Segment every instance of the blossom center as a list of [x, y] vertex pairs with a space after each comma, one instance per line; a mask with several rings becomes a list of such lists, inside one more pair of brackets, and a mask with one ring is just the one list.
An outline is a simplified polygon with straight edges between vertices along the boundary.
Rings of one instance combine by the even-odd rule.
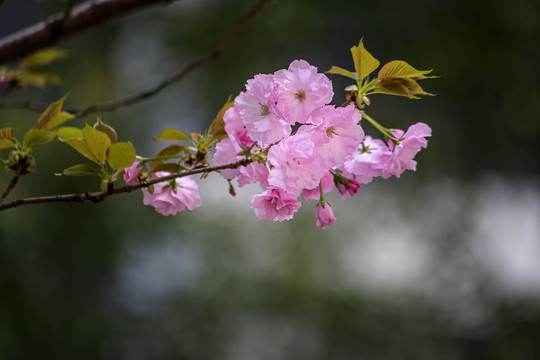
[[259, 103], [260, 107], [260, 115], [264, 117], [270, 115], [270, 113], [269, 106], [266, 104]]
[[326, 128], [326, 133], [327, 137], [331, 138], [335, 136], [335, 135], [339, 135], [335, 132], [335, 128], [333, 126], [329, 126], [331, 127]]
[[304, 90], [302, 89], [298, 91], [295, 95], [296, 99], [301, 102], [305, 100], [306, 99], [306, 95]]

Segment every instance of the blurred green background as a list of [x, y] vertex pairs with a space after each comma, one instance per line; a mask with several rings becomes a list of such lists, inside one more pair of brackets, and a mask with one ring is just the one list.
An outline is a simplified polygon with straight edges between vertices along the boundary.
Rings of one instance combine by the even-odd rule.
[[[349, 49], [363, 37], [366, 48], [383, 63], [396, 59], [405, 60], [418, 69], [432, 69], [440, 78], [421, 81], [425, 90], [438, 95], [417, 100], [386, 96], [372, 97], [369, 114], [389, 128], [405, 128], [417, 121], [427, 122], [434, 130], [427, 149], [418, 155], [418, 171], [404, 174], [401, 179], [380, 180], [363, 187], [354, 198], [343, 201], [337, 196], [329, 197], [339, 222], [323, 231], [315, 226], [314, 203], [306, 203], [292, 222], [274, 223], [257, 220], [250, 208], [251, 195], [259, 191], [255, 186], [238, 189], [236, 199], [228, 195], [228, 184], [215, 174], [200, 183], [203, 206], [194, 212], [165, 218], [143, 205], [141, 192], [110, 198], [100, 204], [53, 204], [22, 207], [0, 212], [0, 359], [347, 359], [535, 360], [540, 358], [540, 61], [540, 5], [536, 0], [422, 1], [352, 1], [276, 0], [254, 19], [226, 54], [214, 63], [197, 70], [156, 97], [124, 109], [76, 120], [75, 127], [100, 117], [117, 129], [121, 140], [132, 140], [140, 155], [151, 156], [162, 146], [151, 141], [162, 129], [173, 127], [187, 132], [204, 131], [228, 96], [237, 94], [252, 75], [284, 69], [294, 59], [304, 59], [323, 71], [334, 65], [352, 69]], [[81, 107], [139, 92], [170, 76], [187, 63], [211, 52], [256, 1], [206, 1], [184, 0], [136, 13], [76, 36], [57, 45], [71, 54], [52, 66], [64, 79], [60, 86], [14, 91], [8, 96], [50, 103], [71, 91], [67, 106]], [[53, 175], [83, 159], [64, 144], [53, 143], [36, 152], [38, 172], [23, 179], [9, 198], [97, 190], [99, 185], [90, 179], [57, 177]], [[0, 8], [0, 37], [64, 9], [68, 1], [6, 0]], [[19, 136], [34, 124], [39, 114], [24, 110], [0, 109], [0, 127], [13, 126]], [[343, 101], [346, 80], [333, 76], [336, 105]], [[4, 189], [11, 175], [0, 176], [0, 188]]]

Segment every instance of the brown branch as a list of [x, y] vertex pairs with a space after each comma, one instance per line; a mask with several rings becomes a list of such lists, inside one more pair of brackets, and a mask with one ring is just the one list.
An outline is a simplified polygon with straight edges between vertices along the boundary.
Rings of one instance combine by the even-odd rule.
[[0, 197], [0, 203], [4, 202], [3, 201], [7, 196], [14, 188], [18, 182], [21, 177], [23, 173], [20, 168], [21, 167], [17, 166], [15, 175], [14, 176], [10, 181], [6, 189]]
[[161, 3], [168, 3], [172, 1], [168, 0], [95, 0], [86, 2], [75, 8], [71, 8], [74, 2], [71, 2], [67, 11], [54, 15], [39, 23], [0, 39], [0, 64], [4, 64], [21, 58], [39, 49], [51, 46], [61, 40], [69, 37], [90, 28], [124, 15], [130, 12]]
[[[244, 16], [233, 30], [217, 48], [213, 52], [206, 56], [190, 63], [174, 75], [152, 88], [131, 96], [105, 103], [92, 105], [80, 110], [68, 109], [63, 109], [72, 113], [79, 117], [99, 112], [109, 112], [138, 102], [156, 95], [167, 87], [183, 79], [189, 73], [194, 70], [219, 58], [231, 45], [241, 33], [249, 21], [255, 17], [263, 8], [274, 0], [259, 0], [259, 2], [253, 7], [249, 13]], [[26, 100], [6, 99], [0, 99], [0, 107], [21, 108], [37, 111], [44, 111], [48, 105], [36, 104]]]
[[181, 80], [189, 73], [194, 70], [219, 58], [231, 45], [237, 38], [244, 29], [248, 22], [254, 18], [261, 10], [273, 0], [259, 0], [259, 2], [251, 9], [249, 13], [244, 16], [233, 30], [217, 48], [210, 54], [198, 60], [192, 62], [187, 65], [180, 71], [169, 78], [163, 81], [156, 86], [140, 93], [117, 100], [105, 103], [90, 106], [79, 111], [76, 116], [84, 116], [92, 113], [113, 111], [122, 107], [128, 106], [153, 96], [157, 94], [170, 85]]
[[70, 0], [70, 1], [64, 13], [64, 15], [61, 20], [60, 23], [61, 24], [65, 23], [65, 22], [71, 15], [76, 4], [77, 4], [78, 0]]
[[111, 188], [106, 191], [59, 195], [28, 198], [19, 199], [5, 204], [0, 204], [0, 211], [25, 205], [58, 202], [99, 202], [110, 196], [130, 192], [139, 189], [145, 188], [158, 183], [187, 176], [218, 171], [224, 169], [234, 169], [242, 166], [246, 166], [254, 160], [248, 159], [243, 159], [234, 163], [211, 167], [200, 167], [192, 170], [188, 170], [172, 174], [158, 178], [142, 182], [135, 185], [127, 185], [118, 189]]

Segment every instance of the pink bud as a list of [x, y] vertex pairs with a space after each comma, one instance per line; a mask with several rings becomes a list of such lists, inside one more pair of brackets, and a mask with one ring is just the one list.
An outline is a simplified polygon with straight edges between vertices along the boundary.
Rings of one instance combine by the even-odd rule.
[[354, 196], [358, 191], [361, 185], [355, 180], [353, 179], [347, 179], [349, 180], [345, 184], [337, 182], [337, 188], [343, 200], [344, 199], [348, 197], [346, 196]]
[[336, 219], [333, 213], [332, 207], [327, 203], [318, 203], [315, 212], [315, 214], [317, 218], [316, 225], [324, 229], [327, 226], [332, 224], [336, 222]]

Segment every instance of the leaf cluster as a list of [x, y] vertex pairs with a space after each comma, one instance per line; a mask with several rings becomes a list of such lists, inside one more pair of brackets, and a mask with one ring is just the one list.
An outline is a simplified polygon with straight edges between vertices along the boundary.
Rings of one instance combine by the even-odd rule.
[[418, 95], [433, 95], [423, 90], [417, 81], [436, 76], [425, 76], [433, 70], [418, 70], [413, 67], [404, 61], [398, 60], [391, 61], [382, 66], [378, 73], [376, 78], [370, 80], [369, 76], [379, 67], [380, 63], [370, 52], [366, 50], [361, 39], [359, 45], [354, 46], [350, 49], [353, 60], [355, 72], [353, 72], [333, 65], [327, 72], [328, 73], [344, 76], [354, 80], [356, 83], [346, 88], [346, 90], [352, 92], [349, 96], [348, 101], [356, 103], [359, 108], [363, 108], [365, 104], [370, 105], [368, 95], [376, 93], [403, 96], [413, 99], [418, 99]]

